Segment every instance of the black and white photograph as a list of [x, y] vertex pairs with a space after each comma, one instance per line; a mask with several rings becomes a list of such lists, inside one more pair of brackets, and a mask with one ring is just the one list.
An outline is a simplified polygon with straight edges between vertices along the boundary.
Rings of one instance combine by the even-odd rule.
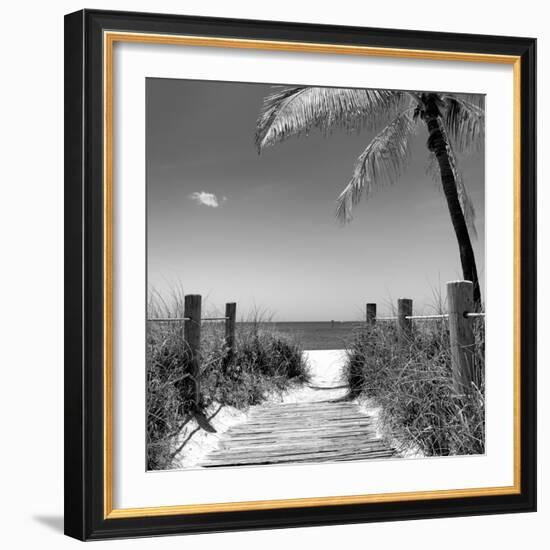
[[146, 344], [146, 465], [148, 471], [379, 460], [413, 460], [485, 454], [485, 95], [436, 90], [401, 90], [311, 87], [306, 85], [146, 78], [147, 339]]

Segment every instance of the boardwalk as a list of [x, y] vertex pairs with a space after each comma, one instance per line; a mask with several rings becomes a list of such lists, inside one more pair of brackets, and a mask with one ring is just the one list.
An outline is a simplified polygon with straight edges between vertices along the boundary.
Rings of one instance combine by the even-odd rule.
[[343, 461], [388, 458], [394, 456], [395, 452], [384, 440], [377, 436], [374, 417], [361, 411], [357, 404], [343, 399], [348, 389], [341, 383], [341, 352], [308, 352], [313, 375], [309, 388], [305, 388], [294, 402], [261, 405], [251, 408], [247, 421], [234, 426], [221, 436], [217, 446], [203, 460], [201, 466], [208, 467], [293, 463]]

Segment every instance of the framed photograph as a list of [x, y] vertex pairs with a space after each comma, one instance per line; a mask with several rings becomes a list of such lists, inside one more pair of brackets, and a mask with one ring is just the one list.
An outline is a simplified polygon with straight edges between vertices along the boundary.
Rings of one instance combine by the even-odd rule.
[[535, 39], [84, 10], [65, 17], [65, 225], [66, 229], [65, 426], [65, 534], [82, 540], [534, 511], [536, 506], [536, 446]]

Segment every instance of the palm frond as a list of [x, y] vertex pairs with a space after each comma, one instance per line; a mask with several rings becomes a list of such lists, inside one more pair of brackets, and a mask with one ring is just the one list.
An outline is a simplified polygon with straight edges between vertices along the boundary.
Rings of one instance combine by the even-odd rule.
[[336, 216], [342, 223], [349, 222], [352, 218], [352, 207], [358, 204], [364, 194], [368, 197], [376, 185], [393, 184], [401, 174], [409, 158], [410, 135], [415, 131], [415, 123], [413, 119], [414, 107], [410, 107], [401, 112], [378, 134], [372, 140], [356, 162], [351, 180], [337, 199]]
[[444, 98], [448, 98], [450, 97], [461, 100], [474, 105], [484, 111], [485, 103], [485, 94], [476, 93], [478, 94], [470, 93], [446, 93], [441, 95]]
[[458, 151], [465, 152], [480, 145], [483, 141], [484, 137], [484, 122], [485, 116], [483, 104], [483, 96], [479, 96], [472, 102], [464, 96], [454, 95], [446, 95], [445, 98], [446, 107], [443, 119], [449, 135], [454, 145]]
[[265, 98], [256, 127], [255, 143], [259, 151], [266, 147], [294, 136], [309, 132], [312, 128], [317, 128], [326, 133], [334, 128], [342, 128], [348, 130], [358, 130], [364, 127], [374, 128], [383, 120], [390, 120], [405, 95], [401, 91], [314, 87], [294, 87], [281, 89]]

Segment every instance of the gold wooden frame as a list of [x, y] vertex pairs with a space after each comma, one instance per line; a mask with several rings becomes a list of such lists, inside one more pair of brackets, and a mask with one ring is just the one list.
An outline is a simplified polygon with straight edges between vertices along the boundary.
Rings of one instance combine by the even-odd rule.
[[[520, 194], [521, 182], [521, 121], [520, 117], [521, 93], [521, 65], [520, 56], [356, 46], [241, 39], [105, 31], [103, 35], [104, 108], [104, 286], [104, 512], [104, 519], [148, 517], [189, 514], [355, 504], [521, 494], [520, 376], [521, 372], [520, 348], [521, 336], [520, 330], [521, 294], [520, 274], [521, 258], [520, 250], [521, 206]], [[514, 485], [508, 486], [359, 495], [253, 501], [114, 509], [112, 487], [112, 398], [112, 266], [113, 160], [112, 143], [113, 121], [113, 47], [116, 42], [125, 42], [231, 48], [384, 57], [504, 64], [513, 65], [514, 107], [514, 330]]]

